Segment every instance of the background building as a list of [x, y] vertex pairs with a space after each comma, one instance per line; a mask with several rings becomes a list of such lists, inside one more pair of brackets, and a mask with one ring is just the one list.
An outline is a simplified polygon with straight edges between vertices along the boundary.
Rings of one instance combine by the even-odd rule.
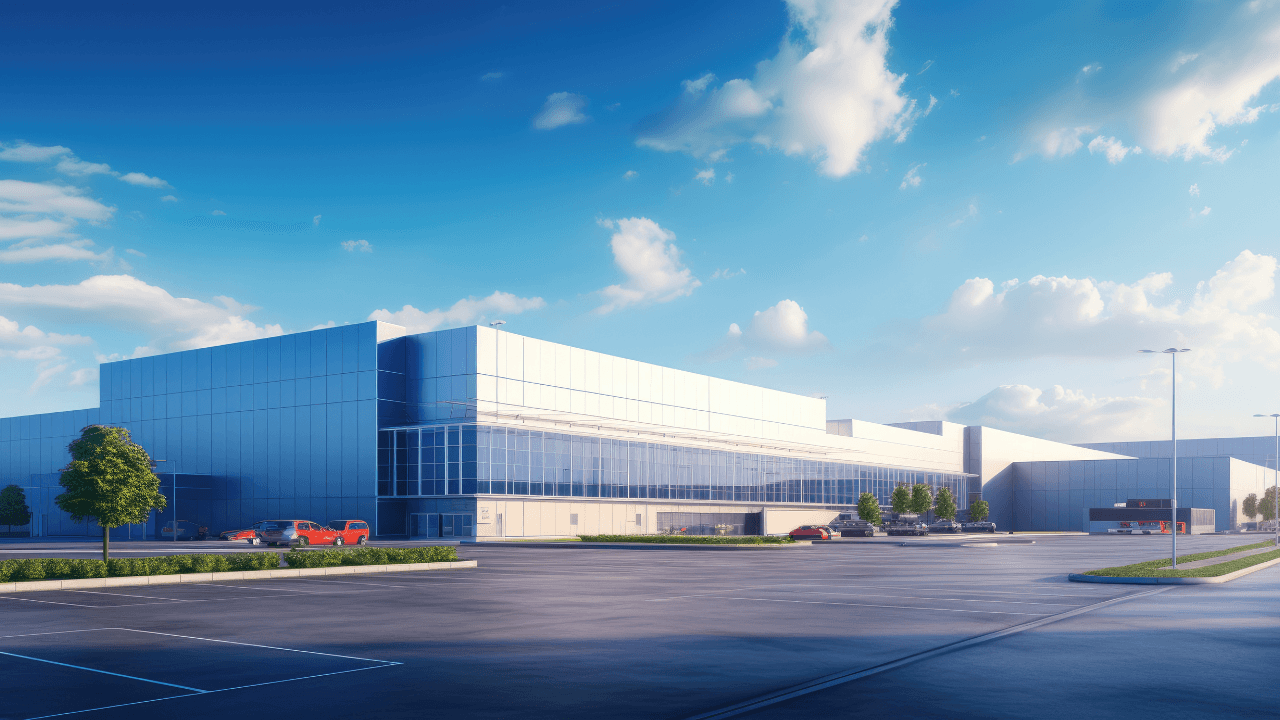
[[[1117, 446], [1071, 446], [996, 430], [935, 421], [884, 425], [855, 420], [827, 420], [825, 401], [592, 352], [478, 326], [408, 336], [400, 326], [372, 322], [101, 365], [99, 408], [0, 419], [0, 482], [23, 485], [34, 514], [31, 532], [43, 536], [94, 535], [95, 526], [73, 523], [53, 505], [68, 443], [88, 424], [123, 425], [152, 456], [171, 504], [163, 517], [198, 521], [217, 533], [267, 518], [367, 518], [381, 535], [490, 537], [653, 532], [783, 533], [805, 522], [825, 522], [869, 491], [885, 506], [896, 483], [923, 483], [951, 489], [962, 512], [977, 498], [987, 499], [997, 525], [1018, 530], [1082, 530], [1082, 509], [1133, 496], [1167, 497], [1167, 470], [1157, 457], [1134, 458]], [[1234, 510], [1247, 492], [1261, 492], [1261, 467], [1223, 455], [1180, 459], [1180, 503], [1214, 508], [1223, 530], [1240, 520]], [[115, 531], [119, 539], [156, 536], [157, 520]], [[1236, 448], [1227, 441], [1201, 441], [1205, 448]]]

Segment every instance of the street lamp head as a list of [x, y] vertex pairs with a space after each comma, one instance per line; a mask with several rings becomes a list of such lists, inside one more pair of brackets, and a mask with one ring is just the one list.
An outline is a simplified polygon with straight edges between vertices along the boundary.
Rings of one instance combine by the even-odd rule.
[[1161, 351], [1143, 349], [1137, 352], [1144, 353], [1155, 353], [1169, 354], [1187, 352], [1191, 350], [1186, 348], [1181, 349], [1175, 348], [1168, 348]]

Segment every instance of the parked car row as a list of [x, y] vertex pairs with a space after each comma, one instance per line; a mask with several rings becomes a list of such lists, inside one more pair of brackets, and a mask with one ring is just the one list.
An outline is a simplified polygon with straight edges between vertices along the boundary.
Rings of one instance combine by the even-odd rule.
[[[928, 525], [908, 517], [888, 522], [881, 526], [880, 530], [891, 536], [926, 536], [932, 533], [967, 533], [980, 532], [993, 533], [997, 530], [995, 523], [986, 521], [963, 523], [958, 523], [952, 520], [942, 519]], [[798, 540], [830, 540], [836, 537], [872, 537], [877, 527], [866, 521], [845, 516], [849, 514], [842, 514], [830, 525], [803, 525], [790, 532], [789, 537]]]
[[335, 520], [324, 526], [314, 522], [302, 520], [264, 520], [243, 529], [225, 531], [218, 536], [223, 540], [232, 541], [242, 540], [254, 545], [266, 544], [271, 546], [286, 545], [292, 546], [366, 544], [370, 536], [370, 529], [367, 522], [360, 520]]

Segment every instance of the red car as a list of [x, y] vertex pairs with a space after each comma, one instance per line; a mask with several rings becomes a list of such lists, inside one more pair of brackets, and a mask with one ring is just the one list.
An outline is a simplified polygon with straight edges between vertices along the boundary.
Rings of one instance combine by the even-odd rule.
[[245, 540], [252, 544], [258, 544], [253, 541], [257, 538], [257, 531], [262, 528], [263, 522], [258, 522], [246, 529], [234, 530], [228, 530], [219, 534], [219, 538], [226, 541], [239, 540]]
[[269, 520], [262, 522], [256, 538], [260, 542], [274, 546], [279, 544], [304, 546], [309, 545], [340, 544], [334, 541], [341, 536], [337, 532], [313, 522], [301, 520]]
[[832, 536], [828, 530], [823, 526], [809, 525], [804, 525], [790, 532], [789, 535], [793, 540], [830, 540]]
[[360, 520], [334, 520], [329, 523], [329, 528], [338, 534], [333, 541], [334, 545], [353, 544], [363, 545], [368, 542], [370, 535], [370, 529], [368, 523]]

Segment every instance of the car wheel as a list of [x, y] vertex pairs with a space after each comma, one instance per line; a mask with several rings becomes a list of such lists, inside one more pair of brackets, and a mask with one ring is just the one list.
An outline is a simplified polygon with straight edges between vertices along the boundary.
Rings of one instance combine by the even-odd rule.
[[257, 546], [261, 544], [261, 540], [255, 536], [254, 538], [248, 539], [247, 542], [252, 545]]
[[357, 543], [359, 545], [364, 545], [368, 542], [368, 537], [363, 535], [358, 538]]
[[333, 545], [336, 546], [342, 546], [344, 543], [344, 539], [340, 536], [334, 538]]
[[303, 536], [299, 537], [297, 542], [300, 547], [306, 546], [310, 544], [309, 538]]
[[992, 528], [988, 530], [988, 533], [994, 534], [996, 532], [994, 528]]

